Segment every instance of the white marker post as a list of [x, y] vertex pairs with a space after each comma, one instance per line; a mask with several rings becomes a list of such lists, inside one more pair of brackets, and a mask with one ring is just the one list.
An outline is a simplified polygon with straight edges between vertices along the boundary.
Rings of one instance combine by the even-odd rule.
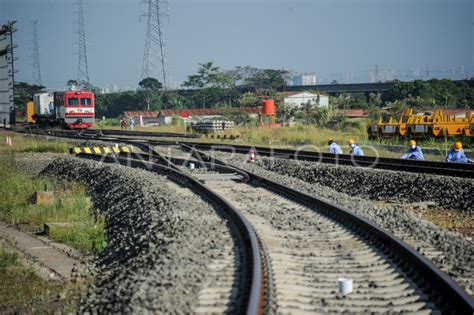
[[186, 124], [188, 117], [189, 119], [189, 113], [190, 115], [189, 111], [183, 111], [181, 114], [181, 116], [184, 121], [184, 134], [186, 137]]
[[347, 294], [351, 293], [353, 289], [353, 280], [349, 278], [344, 278], [342, 277], [338, 279], [338, 289], [339, 293], [344, 294], [344, 295]]

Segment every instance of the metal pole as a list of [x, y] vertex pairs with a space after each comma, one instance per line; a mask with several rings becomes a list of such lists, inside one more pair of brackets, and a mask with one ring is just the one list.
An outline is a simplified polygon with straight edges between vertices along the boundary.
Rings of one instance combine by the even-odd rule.
[[448, 151], [447, 136], [447, 128], [444, 129], [445, 139], [445, 158], [447, 155]]
[[[13, 99], [12, 104], [13, 104], [12, 108], [12, 112], [10, 112], [10, 126], [15, 125], [16, 121], [15, 99], [15, 88], [14, 83], [15, 85], [14, 74], [15, 73], [14, 66], [14, 56], [13, 52], [14, 48], [13, 43], [13, 39], [14, 25], [17, 21], [9, 21], [8, 23], [10, 39], [10, 54], [11, 58], [12, 82], [12, 91]], [[8, 56], [8, 51], [7, 54]]]

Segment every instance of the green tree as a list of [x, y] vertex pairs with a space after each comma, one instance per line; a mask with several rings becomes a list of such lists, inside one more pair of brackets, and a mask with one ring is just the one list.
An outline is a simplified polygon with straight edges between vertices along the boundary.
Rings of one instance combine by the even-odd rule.
[[235, 79], [241, 87], [245, 90], [254, 92], [260, 95], [270, 96], [274, 97], [277, 90], [281, 90], [284, 88], [286, 80], [288, 80], [290, 76], [290, 72], [285, 70], [269, 69], [260, 69], [248, 66], [244, 67], [237, 67], [232, 71]]
[[382, 105], [382, 101], [380, 93], [370, 93], [369, 96], [369, 104], [377, 106], [381, 106]]
[[161, 82], [154, 78], [148, 77], [143, 79], [139, 82], [139, 92], [143, 97], [146, 103], [146, 110], [149, 111], [153, 103], [157, 104], [158, 100], [160, 91], [161, 90], [163, 86]]
[[39, 85], [29, 84], [25, 82], [15, 82], [15, 96], [14, 98], [15, 110], [25, 116], [26, 110], [26, 103], [33, 99], [33, 95], [37, 93], [45, 93], [45, 87]]
[[194, 95], [204, 109], [208, 104], [217, 105], [221, 102], [230, 105], [232, 99], [231, 97], [232, 93], [231, 92], [235, 87], [235, 82], [231, 73], [224, 72], [220, 71], [220, 68], [211, 61], [206, 63], [200, 63], [199, 66], [198, 73], [187, 77], [189, 78], [183, 83], [183, 87], [194, 89], [196, 90]]
[[438, 107], [442, 106], [447, 107], [455, 107], [468, 108], [474, 106], [474, 91], [465, 81], [456, 81], [444, 79], [444, 80], [433, 79], [427, 81], [417, 80], [410, 82], [397, 82], [388, 92], [384, 93], [382, 100], [385, 102], [393, 102], [399, 100], [405, 100], [410, 106], [421, 107]]
[[302, 108], [304, 112], [306, 119], [306, 124], [310, 124], [311, 119], [313, 115], [313, 111], [315, 110], [315, 107], [311, 101], [312, 100], [308, 100], [306, 103], [302, 103]]
[[259, 100], [258, 99], [255, 95], [254, 93], [250, 92], [244, 92], [246, 93], [242, 93], [239, 97], [238, 102], [239, 105], [244, 107], [247, 106], [252, 106], [257, 105]]
[[99, 117], [105, 116], [108, 117], [117, 117], [123, 115], [124, 110], [125, 111], [144, 110], [146, 105], [142, 95], [135, 91], [127, 91], [123, 92], [104, 94], [95, 94], [95, 104], [96, 116]]

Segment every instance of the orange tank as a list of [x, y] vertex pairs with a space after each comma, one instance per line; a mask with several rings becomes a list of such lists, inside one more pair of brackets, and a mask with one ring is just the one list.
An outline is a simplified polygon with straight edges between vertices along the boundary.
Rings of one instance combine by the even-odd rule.
[[264, 115], [272, 115], [276, 114], [274, 100], [263, 100], [263, 104], [262, 113]]

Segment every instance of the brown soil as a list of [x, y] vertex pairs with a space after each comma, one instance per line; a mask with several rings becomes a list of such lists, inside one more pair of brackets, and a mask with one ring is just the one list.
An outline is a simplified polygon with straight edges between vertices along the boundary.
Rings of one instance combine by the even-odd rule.
[[471, 240], [474, 240], [474, 215], [455, 210], [444, 209], [431, 202], [412, 203], [408, 204], [385, 202], [378, 202], [378, 204], [385, 206], [401, 206], [419, 215], [423, 219], [445, 229], [459, 233]]

